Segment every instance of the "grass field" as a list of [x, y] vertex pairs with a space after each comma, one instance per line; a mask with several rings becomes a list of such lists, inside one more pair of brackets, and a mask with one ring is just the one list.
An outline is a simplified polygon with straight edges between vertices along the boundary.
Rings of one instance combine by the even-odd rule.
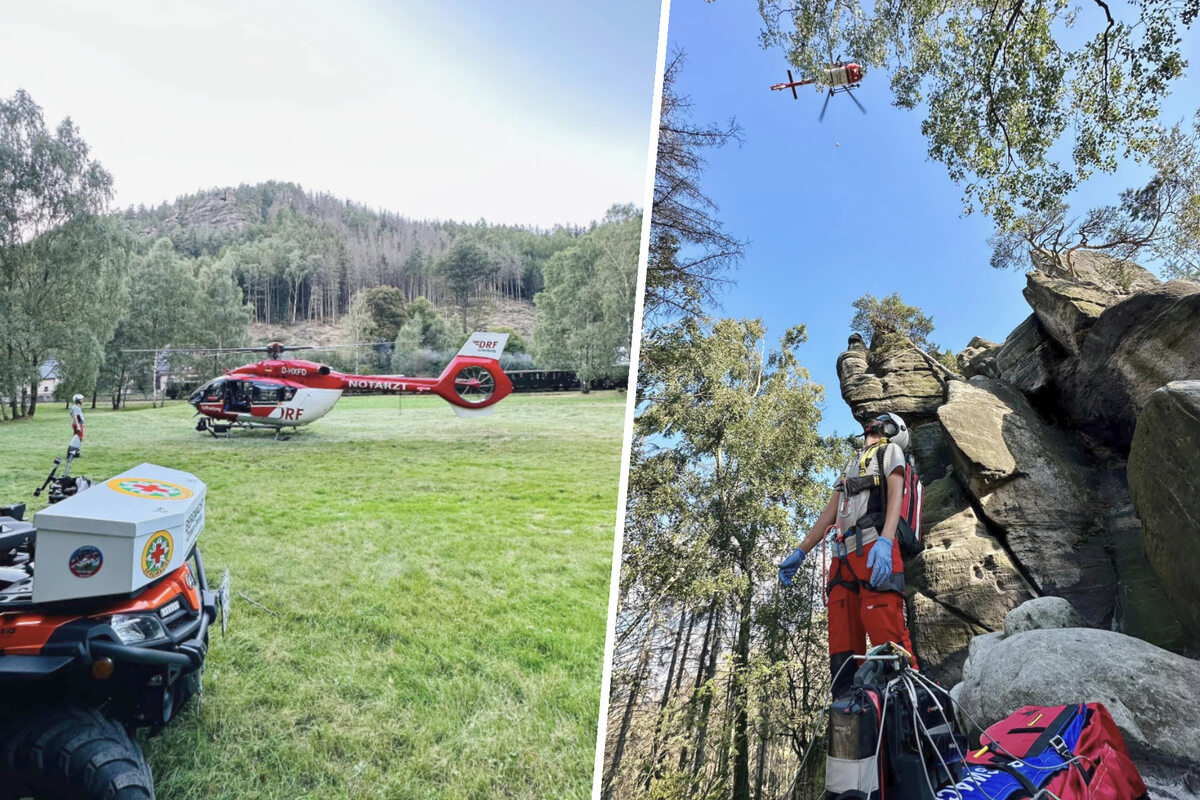
[[[193, 431], [190, 406], [87, 413], [87, 445], [73, 472], [101, 479], [145, 461], [194, 472], [209, 485], [207, 527], [200, 541], [212, 583], [229, 566], [234, 590], [229, 634], [215, 633], [202, 696], [160, 735], [143, 742], [161, 798], [584, 798], [590, 793], [617, 494], [624, 394], [605, 393], [511, 397], [486, 419], [458, 419], [444, 402], [431, 399], [345, 398], [329, 415], [283, 443], [264, 432], [237, 432], [221, 441]], [[34, 500], [32, 493], [70, 438], [69, 418], [61, 405], [40, 406], [35, 420], [0, 423], [0, 501]]]

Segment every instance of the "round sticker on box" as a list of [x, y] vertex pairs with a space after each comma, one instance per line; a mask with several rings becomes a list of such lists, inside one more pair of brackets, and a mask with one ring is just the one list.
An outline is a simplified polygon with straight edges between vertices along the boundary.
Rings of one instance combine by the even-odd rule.
[[149, 578], [157, 578], [165, 571], [170, 562], [173, 549], [173, 541], [168, 531], [161, 530], [150, 536], [143, 550], [141, 564], [142, 571]]
[[70, 572], [78, 578], [87, 578], [98, 573], [103, 563], [103, 556], [101, 551], [93, 546], [81, 546], [71, 554], [68, 564]]
[[105, 485], [111, 490], [131, 496], [164, 500], [183, 500], [193, 496], [192, 490], [180, 485], [165, 481], [144, 479], [136, 478], [118, 478], [109, 480]]

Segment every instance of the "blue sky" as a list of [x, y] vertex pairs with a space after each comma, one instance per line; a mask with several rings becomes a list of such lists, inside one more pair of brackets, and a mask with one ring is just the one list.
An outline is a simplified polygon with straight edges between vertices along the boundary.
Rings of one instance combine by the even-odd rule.
[[[980, 214], [962, 218], [961, 189], [949, 180], [943, 165], [929, 161], [919, 125], [925, 114], [892, 108], [888, 76], [868, 73], [856, 95], [869, 112], [864, 116], [848, 97], [833, 97], [823, 123], [817, 123], [823, 97], [810, 88], [795, 101], [789, 92], [769, 92], [769, 85], [786, 80], [787, 61], [779, 50], [764, 51], [757, 41], [761, 23], [754, 2], [724, 1], [674, 0], [667, 41], [687, 54], [677, 90], [691, 97], [697, 123], [737, 118], [746, 142], [710, 152], [702, 187], [721, 208], [717, 214], [732, 235], [750, 241], [742, 267], [732, 274], [735, 283], [723, 296], [719, 315], [763, 318], [774, 338], [792, 324], [806, 323], [809, 340], [798, 352], [816, 381], [826, 386], [825, 433], [859, 431], [840, 395], [835, 368], [836, 356], [845, 349], [854, 300], [868, 292], [880, 297], [895, 291], [933, 317], [935, 342], [959, 352], [974, 335], [1000, 342], [1031, 311], [1021, 295], [1023, 273], [996, 271], [989, 266], [991, 225]], [[1146, 170], [1131, 167], [1090, 182], [1077, 201], [1079, 206], [1114, 202], [1116, 191], [1147, 177]], [[1166, 119], [1189, 117], [1200, 104], [1200, 89], [1193, 81], [1168, 102]], [[1194, 33], [1185, 52], [1200, 66]]]
[[614, 204], [643, 201], [660, 11], [653, 0], [613, 0], [603, 3], [560, 3], [544, 0], [498, 3], [483, 0], [303, 2], [287, 0], [207, 0], [204, 4], [129, 0], [116, 4], [75, 0], [43, 0], [37, 3], [5, 3], [0, 28], [0, 97], [25, 87], [42, 107], [51, 126], [69, 114], [115, 181], [115, 205], [155, 204], [201, 188], [276, 178], [414, 217], [536, 224], [587, 223]]

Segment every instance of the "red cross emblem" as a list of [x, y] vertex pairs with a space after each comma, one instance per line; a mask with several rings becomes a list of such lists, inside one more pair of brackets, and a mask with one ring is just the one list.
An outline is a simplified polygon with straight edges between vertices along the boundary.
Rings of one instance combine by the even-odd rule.
[[151, 537], [144, 547], [142, 566], [143, 573], [149, 578], [157, 578], [165, 571], [170, 562], [173, 545], [170, 535], [167, 531], [159, 531]]

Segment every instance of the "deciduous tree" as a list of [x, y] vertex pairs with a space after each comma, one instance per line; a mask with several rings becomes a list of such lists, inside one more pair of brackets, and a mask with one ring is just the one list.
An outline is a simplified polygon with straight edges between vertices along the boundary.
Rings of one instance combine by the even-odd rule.
[[544, 267], [545, 289], [534, 297], [539, 316], [534, 336], [536, 361], [545, 368], [561, 368], [574, 370], [585, 390], [593, 378], [605, 376], [620, 377], [628, 373], [627, 357], [632, 343], [637, 264], [641, 224], [641, 211], [631, 206], [617, 206], [609, 211], [603, 223], [551, 258]]
[[[28, 404], [28, 413], [34, 413], [40, 364], [60, 346], [72, 346], [81, 363], [94, 360], [96, 346], [102, 347], [105, 334], [102, 324], [93, 342], [81, 321], [110, 298], [105, 285], [90, 291], [75, 284], [88, 282], [88, 276], [97, 281], [109, 277], [108, 266], [120, 271], [116, 262], [105, 259], [103, 269], [85, 262], [84, 228], [92, 224], [82, 221], [104, 210], [111, 195], [112, 177], [91, 157], [89, 148], [70, 119], [64, 119], [53, 132], [46, 128], [41, 109], [23, 89], [9, 99], [0, 99], [0, 337], [0, 393], [8, 396], [14, 416], [23, 413], [23, 397]], [[75, 219], [80, 225], [48, 239], [43, 238]], [[72, 371], [72, 380], [84, 380], [90, 369]]]

